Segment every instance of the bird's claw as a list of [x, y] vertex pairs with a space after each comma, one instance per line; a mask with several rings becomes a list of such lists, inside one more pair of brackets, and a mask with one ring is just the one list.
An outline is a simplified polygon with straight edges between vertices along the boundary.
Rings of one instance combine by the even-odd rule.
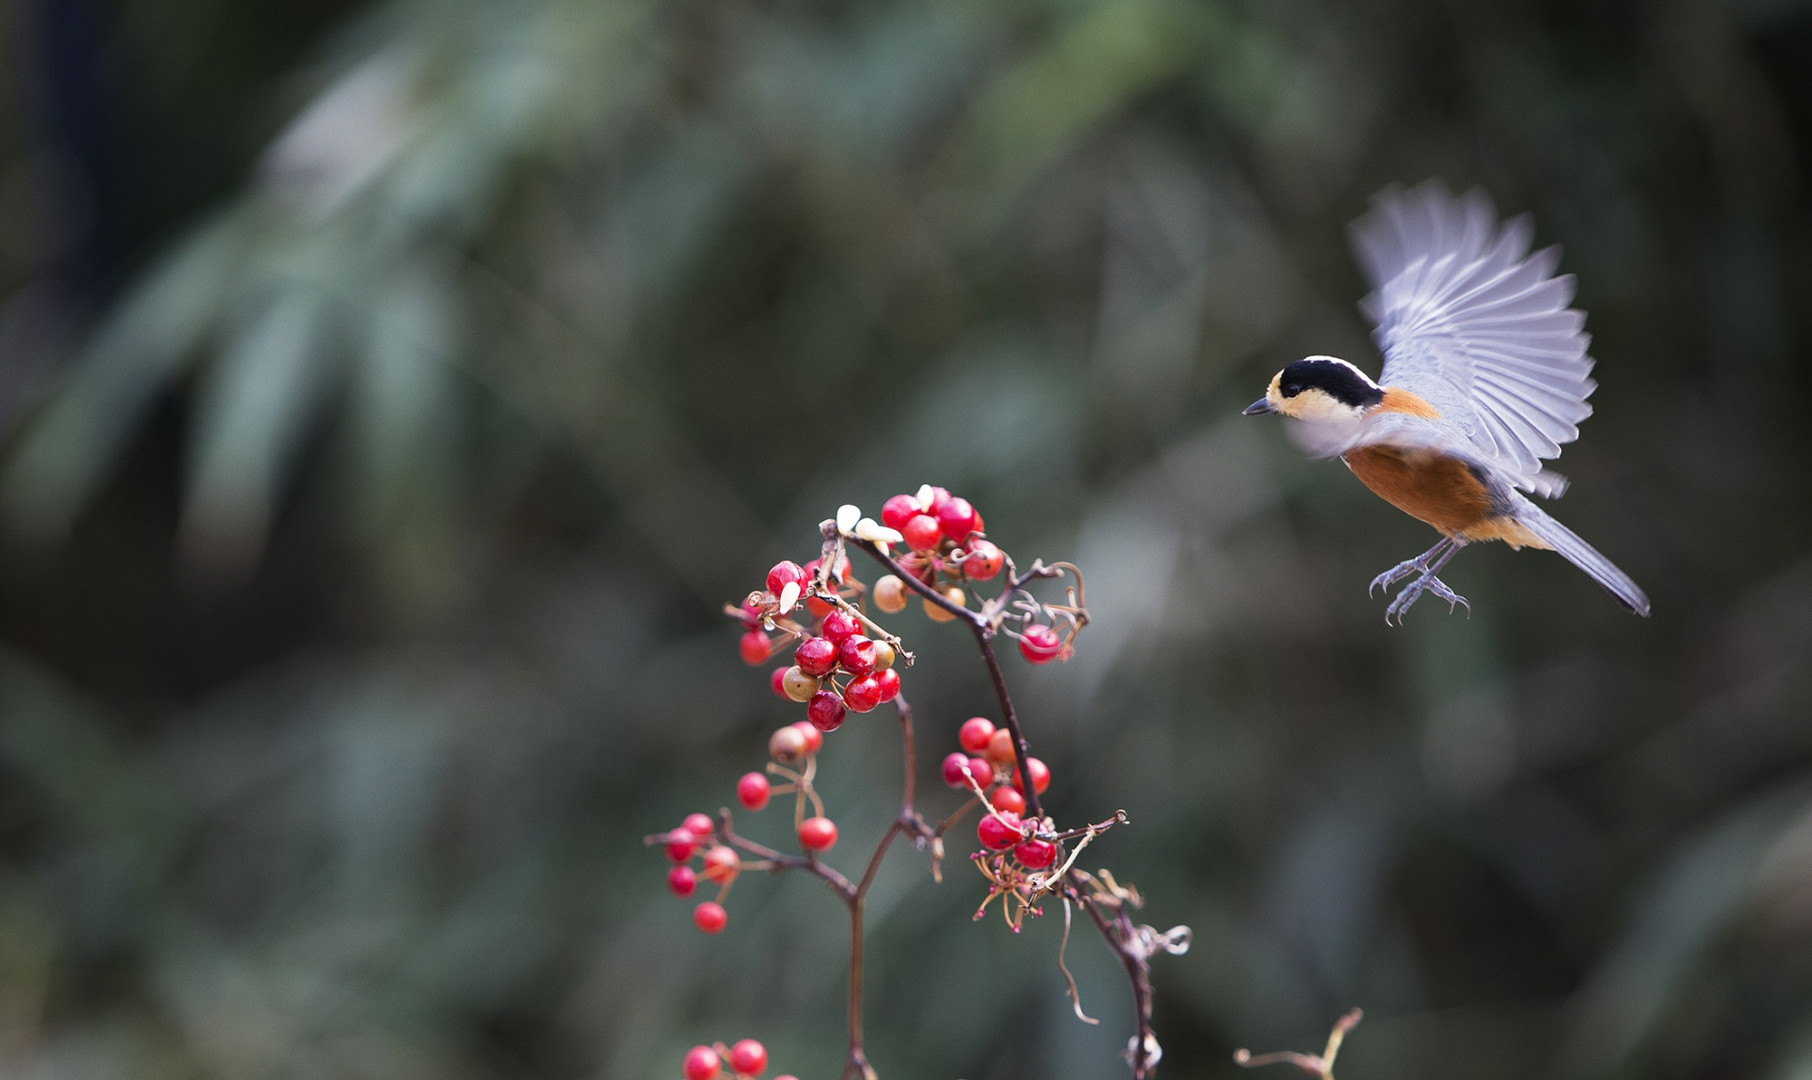
[[1387, 608], [1385, 615], [1387, 625], [1403, 626], [1406, 613], [1425, 591], [1449, 603], [1451, 614], [1458, 605], [1466, 605], [1469, 616], [1471, 610], [1469, 601], [1449, 588], [1433, 573], [1425, 570], [1422, 575], [1405, 587]]
[[1368, 596], [1372, 596], [1380, 589], [1387, 589], [1393, 584], [1413, 574], [1427, 572], [1426, 554], [1403, 562], [1379, 575], [1373, 579], [1368, 587]]

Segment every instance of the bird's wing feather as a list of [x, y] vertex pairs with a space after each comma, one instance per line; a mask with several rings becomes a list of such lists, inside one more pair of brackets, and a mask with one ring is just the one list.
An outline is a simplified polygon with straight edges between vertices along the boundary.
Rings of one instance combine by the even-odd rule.
[[1407, 389], [1426, 399], [1518, 487], [1544, 494], [1549, 486], [1540, 461], [1559, 456], [1562, 446], [1578, 437], [1577, 424], [1593, 411], [1586, 400], [1594, 388], [1583, 314], [1568, 307], [1575, 293], [1571, 275], [1554, 276], [1559, 254], [1552, 248], [1530, 254], [1532, 230], [1526, 215], [1499, 225], [1492, 204], [1480, 191], [1456, 198], [1435, 181], [1410, 190], [1387, 189], [1352, 229], [1352, 242], [1374, 291], [1361, 304], [1385, 358], [1381, 384]]

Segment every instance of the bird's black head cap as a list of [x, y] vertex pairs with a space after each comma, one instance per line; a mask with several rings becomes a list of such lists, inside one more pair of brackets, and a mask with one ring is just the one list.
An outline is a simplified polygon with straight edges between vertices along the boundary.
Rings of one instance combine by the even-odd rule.
[[1334, 358], [1310, 357], [1290, 363], [1280, 372], [1278, 390], [1284, 398], [1293, 398], [1307, 389], [1319, 389], [1344, 404], [1357, 408], [1370, 407], [1382, 400], [1383, 391], [1350, 364]]

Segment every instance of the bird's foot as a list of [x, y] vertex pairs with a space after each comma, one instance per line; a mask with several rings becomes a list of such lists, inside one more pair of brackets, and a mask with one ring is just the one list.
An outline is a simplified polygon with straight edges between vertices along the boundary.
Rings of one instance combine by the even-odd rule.
[[1425, 574], [1429, 571], [1427, 561], [1429, 553], [1402, 562], [1374, 578], [1368, 587], [1368, 596], [1374, 595], [1379, 589], [1387, 589], [1397, 582], [1414, 574]]
[[1387, 625], [1394, 623], [1402, 627], [1404, 616], [1425, 591], [1449, 603], [1451, 614], [1457, 605], [1465, 605], [1470, 615], [1470, 605], [1466, 598], [1454, 592], [1430, 571], [1424, 571], [1421, 576], [1403, 588], [1387, 608], [1385, 617]]

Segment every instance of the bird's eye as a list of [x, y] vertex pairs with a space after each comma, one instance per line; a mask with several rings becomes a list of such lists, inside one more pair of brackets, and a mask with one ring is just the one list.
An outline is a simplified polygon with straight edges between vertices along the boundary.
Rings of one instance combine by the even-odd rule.
[[1287, 397], [1292, 397], [1297, 395], [1302, 389], [1301, 384], [1292, 382], [1284, 384], [1281, 388], [1283, 395]]

